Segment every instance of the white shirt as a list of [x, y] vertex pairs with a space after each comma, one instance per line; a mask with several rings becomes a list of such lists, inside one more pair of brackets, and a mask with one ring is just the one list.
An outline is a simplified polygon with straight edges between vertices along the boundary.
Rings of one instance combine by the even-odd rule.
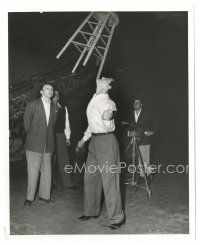
[[46, 102], [42, 96], [41, 98], [44, 106], [46, 118], [47, 124], [48, 125], [50, 114], [50, 101]]
[[[71, 131], [69, 121], [69, 116], [68, 111], [66, 105], [65, 107], [65, 113], [66, 111], [65, 116], [65, 127], [64, 131], [66, 138], [66, 139], [70, 139]], [[58, 102], [58, 107], [62, 108], [59, 103]]]
[[139, 116], [141, 112], [141, 108], [138, 113], [138, 115], [135, 109], [134, 113], [135, 117], [135, 122], [137, 123]]
[[115, 126], [114, 119], [108, 120], [103, 120], [102, 117], [103, 113], [107, 110], [116, 111], [116, 106], [114, 102], [109, 98], [108, 94], [94, 94], [93, 98], [90, 101], [88, 105], [86, 113], [87, 115], [88, 123], [88, 127], [84, 134], [83, 140], [87, 141], [90, 137], [91, 137], [92, 133], [105, 133], [112, 132], [115, 130]]

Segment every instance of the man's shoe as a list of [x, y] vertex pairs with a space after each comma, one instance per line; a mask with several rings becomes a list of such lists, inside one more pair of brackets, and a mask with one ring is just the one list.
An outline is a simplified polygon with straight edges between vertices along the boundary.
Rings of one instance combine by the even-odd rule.
[[50, 204], [54, 203], [54, 200], [50, 199], [44, 199], [40, 197], [39, 196], [39, 201], [42, 201], [48, 204]]
[[112, 230], [114, 230], [120, 228], [123, 224], [124, 226], [125, 220], [122, 221], [122, 222], [114, 224], [112, 224], [108, 227]]
[[82, 221], [86, 221], [92, 218], [96, 219], [97, 218], [100, 216], [88, 216], [84, 215], [78, 218], [78, 219]]
[[24, 204], [25, 207], [30, 207], [32, 205], [32, 201], [31, 201], [27, 199], [25, 199]]

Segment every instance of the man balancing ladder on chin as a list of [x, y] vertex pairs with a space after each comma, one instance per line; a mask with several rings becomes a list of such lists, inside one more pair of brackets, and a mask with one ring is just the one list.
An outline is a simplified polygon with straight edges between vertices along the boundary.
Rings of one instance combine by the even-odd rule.
[[[116, 110], [115, 103], [110, 98], [108, 93], [112, 88], [114, 80], [110, 78], [106, 78], [102, 77], [102, 79], [97, 79], [97, 85], [96, 92], [89, 103], [86, 111], [88, 123], [88, 127], [84, 134], [83, 138], [78, 143], [78, 147], [82, 148], [86, 141], [91, 138], [89, 145], [87, 161], [86, 162], [84, 178], [84, 215], [78, 218], [79, 220], [84, 221], [94, 218], [98, 218], [100, 213], [102, 187], [103, 187], [108, 217], [110, 225], [109, 226], [112, 230], [117, 229], [125, 223], [125, 216], [122, 210], [119, 177], [119, 171], [113, 171], [112, 166], [119, 170], [120, 159], [118, 141], [113, 133], [115, 129], [115, 123], [113, 118], [113, 114]], [[90, 171], [91, 168], [94, 171]]]

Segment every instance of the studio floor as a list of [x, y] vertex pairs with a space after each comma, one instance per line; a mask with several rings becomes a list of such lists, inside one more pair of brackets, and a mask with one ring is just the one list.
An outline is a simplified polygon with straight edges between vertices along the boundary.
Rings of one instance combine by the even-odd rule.
[[10, 169], [10, 235], [33, 235], [76, 234], [189, 234], [189, 204], [188, 181], [188, 174], [159, 174], [155, 175], [151, 183], [152, 196], [149, 200], [145, 191], [140, 189], [135, 192], [135, 188], [131, 186], [127, 186], [124, 195], [124, 203], [126, 218], [126, 223], [119, 229], [111, 231], [108, 227], [108, 223], [105, 204], [102, 207], [100, 218], [82, 222], [77, 219], [83, 214], [83, 187], [82, 180], [79, 179], [79, 188], [75, 190], [60, 188], [52, 192], [52, 198], [56, 201], [52, 204], [47, 204], [38, 200], [37, 195], [35, 201], [30, 208], [24, 207], [23, 203], [26, 196], [27, 181], [26, 170], [26, 161], [11, 162]]

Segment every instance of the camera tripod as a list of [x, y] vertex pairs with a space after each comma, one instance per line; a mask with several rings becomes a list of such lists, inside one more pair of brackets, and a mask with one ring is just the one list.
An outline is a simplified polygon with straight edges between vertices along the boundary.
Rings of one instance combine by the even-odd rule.
[[[126, 183], [138, 188], [145, 190], [148, 194], [148, 198], [150, 198], [152, 193], [151, 192], [145, 169], [144, 163], [139, 147], [140, 136], [136, 133], [138, 132], [130, 131], [128, 136], [132, 139], [125, 150], [125, 154], [132, 145], [132, 161], [134, 168], [133, 174], [132, 177], [132, 182]], [[138, 169], [138, 166], [140, 166], [140, 170], [145, 182], [145, 187], [142, 186], [138, 184], [135, 180], [136, 166]], [[136, 161], [133, 160], [137, 159], [136, 160]]]

